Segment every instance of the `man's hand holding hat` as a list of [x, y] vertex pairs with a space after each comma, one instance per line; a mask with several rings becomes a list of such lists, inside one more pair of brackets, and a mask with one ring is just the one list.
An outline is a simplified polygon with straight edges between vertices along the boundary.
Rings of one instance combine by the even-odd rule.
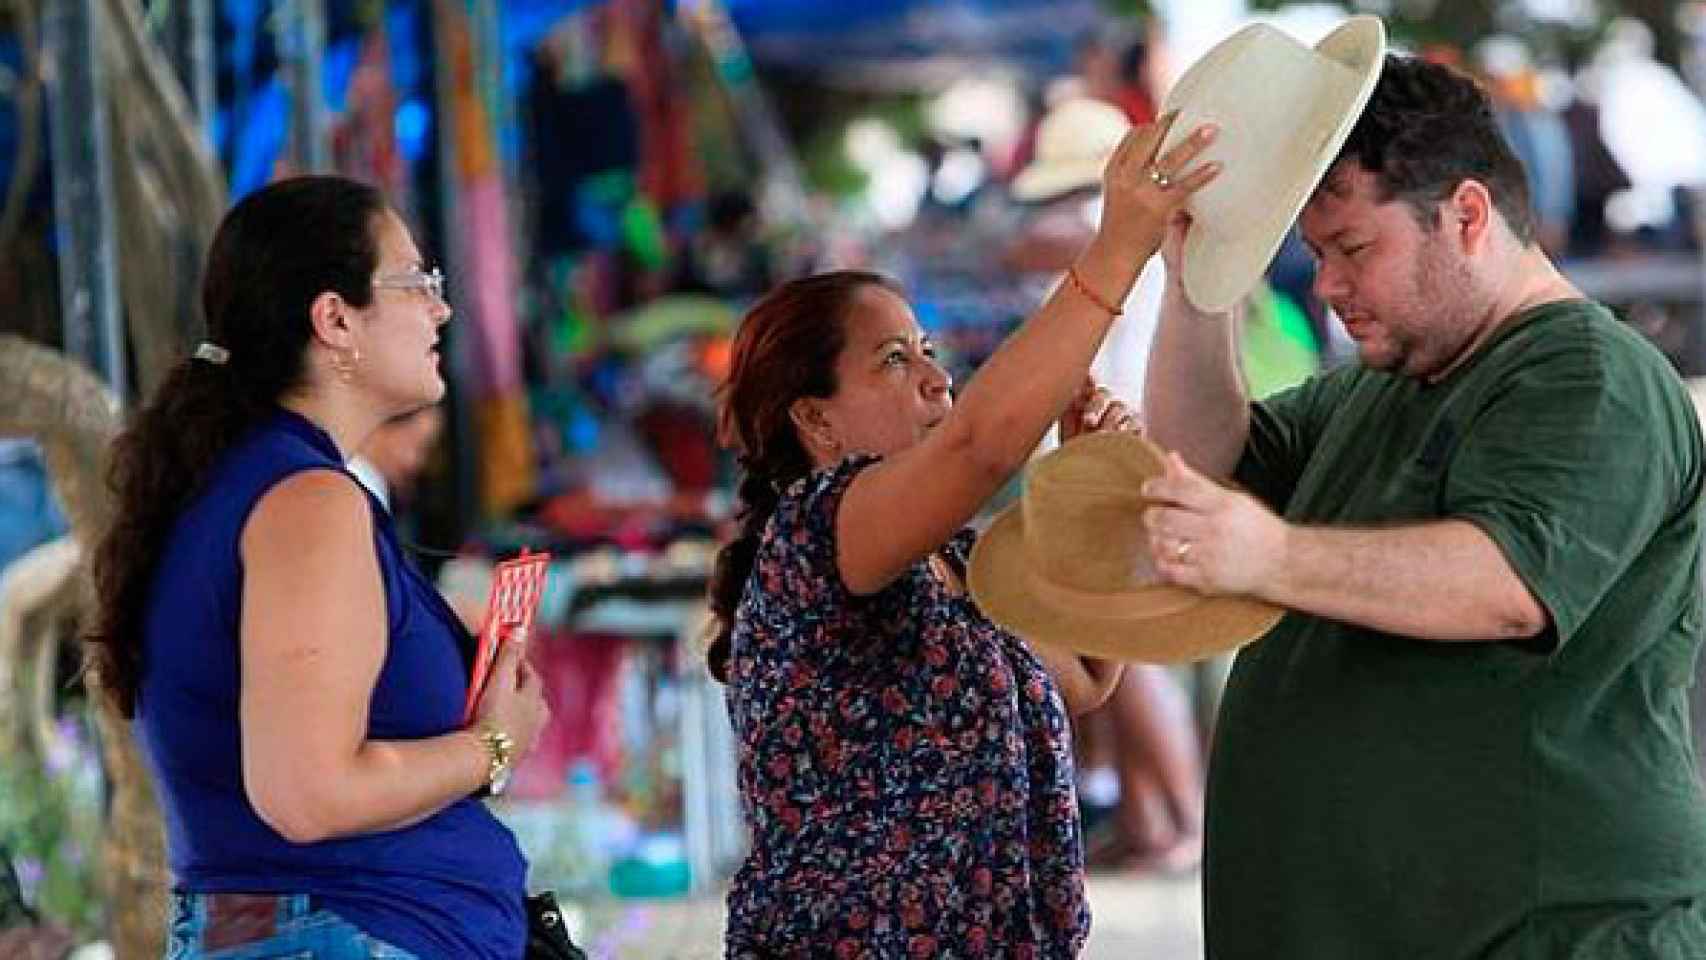
[[1283, 567], [1287, 525], [1253, 497], [1221, 485], [1190, 467], [1176, 451], [1166, 454], [1164, 474], [1144, 483], [1142, 493], [1151, 504], [1145, 511], [1144, 518], [1156, 571], [1163, 581], [1211, 595], [1263, 596], [1265, 588], [1271, 586]]

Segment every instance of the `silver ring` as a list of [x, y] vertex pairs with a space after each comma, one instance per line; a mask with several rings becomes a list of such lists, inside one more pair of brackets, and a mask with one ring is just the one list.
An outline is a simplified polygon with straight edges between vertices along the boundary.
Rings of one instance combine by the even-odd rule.
[[1151, 167], [1148, 172], [1149, 179], [1158, 187], [1163, 190], [1169, 189], [1172, 184], [1171, 177], [1157, 168]]

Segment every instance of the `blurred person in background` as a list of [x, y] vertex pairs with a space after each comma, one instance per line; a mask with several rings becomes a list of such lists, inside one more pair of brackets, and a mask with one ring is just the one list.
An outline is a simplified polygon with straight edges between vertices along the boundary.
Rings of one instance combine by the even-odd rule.
[[407, 501], [427, 464], [443, 428], [445, 414], [437, 404], [431, 404], [390, 418], [379, 426], [349, 461], [347, 469], [395, 516], [400, 502]]
[[91, 641], [92, 668], [101, 689], [134, 724], [158, 793], [174, 885], [168, 951], [171, 958], [308, 955], [323, 959], [455, 957], [513, 960], [524, 950], [524, 860], [514, 838], [481, 803], [479, 792], [501, 790], [512, 764], [532, 746], [547, 717], [539, 682], [524, 665], [518, 644], [505, 644], [471, 723], [462, 722], [473, 640], [400, 547], [388, 516], [344, 470], [345, 461], [389, 418], [442, 399], [438, 330], [450, 317], [439, 273], [427, 270], [406, 226], [375, 188], [342, 178], [302, 176], [251, 193], [224, 216], [210, 247], [202, 292], [210, 339], [173, 370], [115, 443], [110, 471], [116, 511], [93, 559], [99, 610]]
[[1610, 23], [1602, 43], [1578, 78], [1578, 85], [1597, 106], [1600, 136], [1629, 181], [1629, 187], [1610, 196], [1606, 212], [1608, 223], [1616, 233], [1632, 237], [1639, 246], [1667, 250], [1694, 248], [1696, 241], [1689, 206], [1692, 189], [1706, 187], [1706, 105], [1674, 69], [1654, 58], [1655, 42], [1651, 29], [1637, 19], [1621, 16]]
[[[1389, 55], [1369, 104], [1298, 224], [1319, 265], [1316, 286], [1358, 344], [1359, 360], [1253, 405], [1236, 377], [1230, 317], [1200, 312], [1170, 283], [1146, 381], [1146, 422], [1155, 441], [1175, 451], [1165, 476], [1145, 484], [1147, 527], [1165, 579], [1215, 595], [1256, 597], [1293, 610], [1271, 634], [1239, 652], [1222, 704], [1209, 772], [1205, 884], [1206, 952], [1217, 959], [1706, 957], [1706, 810], [1689, 735], [1687, 694], [1700, 646], [1702, 431], [1680, 381], [1659, 351], [1560, 275], [1537, 244], [1526, 178], [1475, 81], [1444, 66]], [[1190, 223], [1179, 219], [1163, 251], [1175, 276]]]
[[1597, 257], [1613, 250], [1617, 238], [1607, 219], [1607, 208], [1610, 198], [1631, 186], [1629, 178], [1608, 148], [1601, 133], [1600, 112], [1588, 83], [1577, 82], [1572, 99], [1561, 115], [1570, 139], [1574, 168], [1574, 184], [1573, 213], [1565, 252], [1568, 257], [1585, 258]]
[[965, 593], [964, 571], [975, 534], [964, 525], [1026, 461], [1047, 429], [1064, 416], [1064, 431], [1133, 428], [1135, 419], [1124, 405], [1085, 387], [1090, 362], [1171, 214], [1219, 168], [1192, 165], [1210, 135], [1200, 130], [1160, 157], [1165, 123], [1132, 131], [1106, 164], [1105, 212], [1096, 238], [1068, 272], [1069, 279], [979, 370], [956, 401], [911, 308], [892, 284], [873, 274], [836, 272], [784, 284], [753, 308], [739, 330], [721, 411], [722, 436], [738, 451], [743, 469], [741, 532], [720, 554], [709, 591], [717, 628], [708, 655], [713, 674], [726, 680], [751, 850], [730, 886], [726, 949], [729, 957], [868, 956], [1077, 956], [1090, 927], [1067, 717], [1102, 701], [1120, 674], [1118, 665], [1030, 645], [992, 623]]
[[1535, 218], [1536, 239], [1549, 257], [1563, 254], [1571, 231], [1576, 195], [1576, 169], [1569, 130], [1560, 114], [1542, 99], [1541, 77], [1526, 43], [1518, 37], [1502, 34], [1484, 39], [1475, 48], [1476, 65], [1485, 81], [1499, 128], [1526, 172]]
[[1081, 39], [1077, 49], [1077, 72], [1082, 84], [1081, 94], [1117, 106], [1131, 125], [1150, 123], [1156, 116], [1156, 102], [1148, 88], [1145, 69], [1146, 49], [1144, 42], [1139, 40], [1122, 45], [1094, 34]]
[[[1079, 719], [1080, 800], [1087, 816], [1086, 859], [1091, 867], [1190, 869], [1200, 859], [1203, 785], [1201, 744], [1187, 693], [1170, 670], [1153, 664], [1128, 664], [1108, 703]], [[1056, 285], [1067, 282], [1063, 274], [1095, 236], [1102, 211], [1102, 168], [1131, 126], [1118, 108], [1100, 100], [1076, 97], [1057, 105], [1041, 119], [1033, 161], [1015, 177], [1010, 190], [1015, 200], [1035, 205], [1005, 259], [1012, 269], [1050, 273]], [[1165, 271], [1159, 259], [1139, 264], [1140, 277], [1122, 304], [1122, 312], [1092, 360], [1091, 375], [1115, 396], [1142, 397], [1143, 373], [1165, 285]]]

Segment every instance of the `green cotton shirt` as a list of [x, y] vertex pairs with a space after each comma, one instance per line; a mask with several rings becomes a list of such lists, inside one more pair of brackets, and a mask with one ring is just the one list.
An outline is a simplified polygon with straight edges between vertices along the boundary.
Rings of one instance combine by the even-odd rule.
[[1239, 654], [1224, 694], [1210, 767], [1205, 876], [1206, 951], [1212, 960], [1337, 960], [1706, 958], [1706, 806], [1696, 774], [1687, 701], [1701, 629], [1700, 515], [1702, 440], [1697, 417], [1677, 376], [1659, 352], [1596, 303], [1570, 301], [1542, 306], [1514, 319], [1459, 369], [1437, 385], [1349, 365], [1257, 404], [1236, 479], [1294, 523], [1374, 526], [1458, 518], [1484, 530], [1549, 613], [1553, 626], [1533, 642], [1420, 641], [1295, 612]]

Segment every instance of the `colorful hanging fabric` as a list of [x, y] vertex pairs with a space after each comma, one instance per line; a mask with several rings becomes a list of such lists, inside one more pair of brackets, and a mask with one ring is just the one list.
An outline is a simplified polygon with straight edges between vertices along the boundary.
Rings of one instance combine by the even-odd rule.
[[479, 431], [482, 507], [487, 516], [503, 516], [534, 496], [536, 468], [521, 367], [520, 330], [515, 299], [516, 281], [504, 181], [493, 122], [482, 83], [483, 70], [473, 31], [460, 2], [441, 0], [436, 7], [441, 38], [451, 68], [450, 110], [456, 178], [457, 280], [465, 285], [459, 300], [475, 342], [472, 392]]
[[334, 167], [341, 173], [374, 184], [382, 189], [391, 203], [399, 209], [411, 209], [408, 168], [398, 148], [395, 119], [398, 99], [392, 76], [389, 38], [384, 19], [379, 17], [362, 40], [359, 59], [350, 79], [344, 115], [335, 122], [331, 135]]

